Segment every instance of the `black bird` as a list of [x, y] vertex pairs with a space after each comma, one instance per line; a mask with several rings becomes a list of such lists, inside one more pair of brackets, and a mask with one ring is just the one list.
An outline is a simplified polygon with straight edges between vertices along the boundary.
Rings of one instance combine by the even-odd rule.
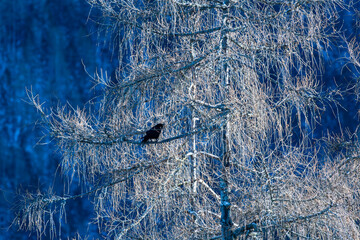
[[161, 131], [164, 126], [164, 124], [158, 124], [156, 125], [150, 129], [151, 130], [146, 131], [146, 135], [143, 138], [142, 143], [146, 143], [149, 139], [153, 139], [157, 140], [159, 138]]

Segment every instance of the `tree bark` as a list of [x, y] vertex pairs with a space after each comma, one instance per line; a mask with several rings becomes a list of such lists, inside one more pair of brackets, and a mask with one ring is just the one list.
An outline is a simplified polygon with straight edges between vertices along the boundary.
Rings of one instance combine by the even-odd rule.
[[[221, 155], [222, 163], [220, 185], [221, 195], [221, 202], [220, 206], [221, 210], [221, 221], [222, 235], [222, 239], [227, 240], [233, 240], [231, 228], [233, 224], [231, 218], [231, 205], [229, 197], [228, 182], [228, 178], [227, 174], [229, 166], [229, 146], [227, 130], [228, 130], [228, 118], [225, 114], [221, 134], [221, 139], [222, 151]], [[228, 65], [226, 56], [227, 52], [228, 43], [227, 30], [228, 12], [229, 0], [223, 0], [223, 12], [221, 36], [221, 52], [223, 64], [223, 76], [221, 80], [224, 88], [226, 89], [225, 94], [227, 100], [228, 91], [229, 79]]]

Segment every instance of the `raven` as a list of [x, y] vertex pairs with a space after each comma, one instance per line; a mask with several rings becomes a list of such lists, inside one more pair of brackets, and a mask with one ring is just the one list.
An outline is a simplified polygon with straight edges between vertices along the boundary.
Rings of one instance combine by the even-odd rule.
[[162, 124], [158, 124], [151, 128], [150, 130], [146, 131], [146, 135], [143, 138], [142, 143], [146, 143], [149, 139], [153, 139], [157, 140], [158, 139], [162, 129], [164, 126], [164, 124], [160, 123]]

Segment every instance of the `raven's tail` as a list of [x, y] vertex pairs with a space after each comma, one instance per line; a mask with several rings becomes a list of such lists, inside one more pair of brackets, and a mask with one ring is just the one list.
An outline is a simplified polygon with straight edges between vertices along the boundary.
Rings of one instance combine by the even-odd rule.
[[150, 139], [146, 136], [144, 136], [142, 142], [140, 143], [145, 143]]

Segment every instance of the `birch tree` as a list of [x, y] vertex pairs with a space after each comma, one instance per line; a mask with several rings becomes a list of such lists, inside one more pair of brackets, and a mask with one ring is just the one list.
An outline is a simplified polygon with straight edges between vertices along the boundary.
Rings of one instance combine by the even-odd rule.
[[[89, 4], [101, 11], [119, 51], [119, 65], [115, 79], [110, 79], [105, 73], [98, 71], [91, 78], [104, 91], [100, 100], [82, 108], [63, 107], [44, 109], [38, 97], [29, 90], [29, 98], [38, 110], [53, 139], [57, 142], [62, 155], [61, 171], [66, 176], [79, 179], [84, 188], [82, 194], [60, 196], [54, 193], [35, 193], [24, 196], [24, 204], [17, 218], [20, 228], [43, 233], [46, 226], [56, 238], [55, 225], [47, 221], [57, 215], [62, 216], [66, 210], [66, 204], [74, 198], [89, 197], [93, 200], [95, 222], [108, 238], [125, 239], [353, 239], [359, 238], [357, 197], [359, 193], [358, 154], [356, 144], [342, 153], [318, 154], [328, 147], [337, 145], [335, 138], [329, 138], [328, 145], [314, 144], [312, 134], [323, 111], [334, 103], [339, 91], [322, 91], [320, 78], [323, 54], [328, 48], [331, 37], [339, 34], [334, 25], [343, 2], [336, 0], [312, 1], [294, 0], [285, 1], [269, 0], [159, 0], [155, 1], [115, 0], [88, 0]], [[159, 123], [165, 124], [159, 140], [142, 143], [141, 138], [149, 128]]]

